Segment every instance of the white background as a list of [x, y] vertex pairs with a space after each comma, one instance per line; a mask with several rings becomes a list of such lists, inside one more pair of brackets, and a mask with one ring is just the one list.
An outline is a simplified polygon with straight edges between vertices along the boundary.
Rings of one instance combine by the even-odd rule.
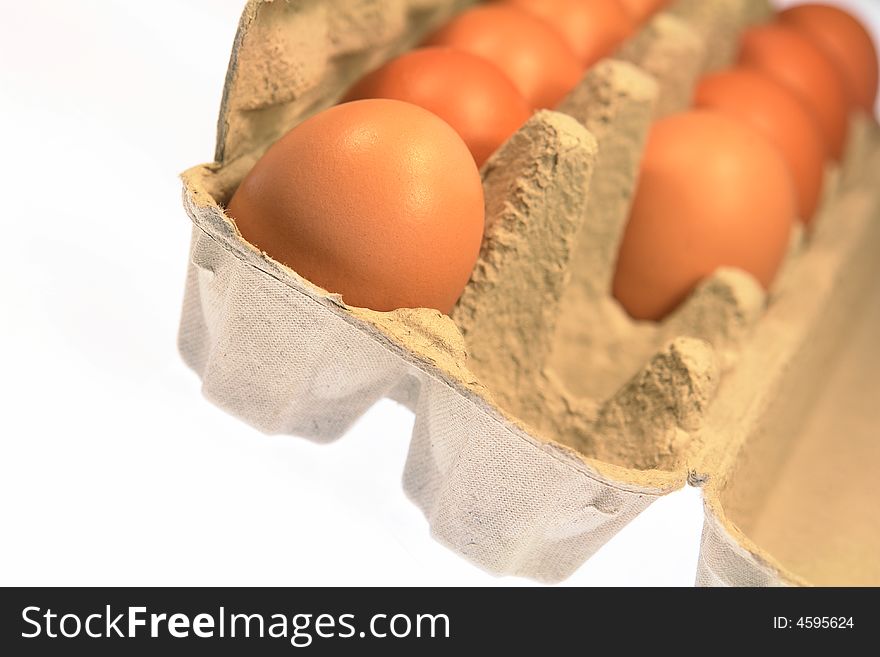
[[[0, 585], [522, 585], [529, 581], [488, 576], [430, 539], [426, 521], [401, 491], [400, 478], [413, 419], [408, 411], [387, 400], [375, 406], [340, 442], [324, 447], [293, 437], [265, 437], [202, 400], [197, 377], [182, 365], [175, 344], [191, 227], [180, 203], [179, 171], [212, 158], [215, 123], [229, 52], [243, 0], [70, 1], [2, 1], [0, 15], [0, 177], [3, 193], [0, 269]], [[688, 488], [657, 502], [583, 566], [566, 585], [692, 585], [703, 516], [698, 490]], [[851, 0], [850, 4], [880, 24], [880, 2]]]

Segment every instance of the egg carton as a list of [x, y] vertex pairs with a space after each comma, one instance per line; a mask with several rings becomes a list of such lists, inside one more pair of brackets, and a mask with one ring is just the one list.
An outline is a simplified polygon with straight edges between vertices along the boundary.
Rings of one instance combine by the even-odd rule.
[[697, 583], [715, 585], [879, 582], [880, 522], [869, 498], [879, 442], [867, 408], [849, 410], [848, 435], [830, 436], [820, 430], [836, 414], [834, 399], [876, 398], [879, 312], [859, 312], [880, 293], [880, 200], [873, 179], [880, 164], [880, 139], [872, 120], [853, 116], [852, 142], [844, 165], [830, 170], [823, 206], [810, 237], [797, 233], [783, 273], [769, 295], [745, 272], [723, 268], [699, 286], [677, 312], [661, 323], [633, 322], [609, 294], [616, 253], [635, 187], [641, 155], [651, 120], [687, 107], [697, 76], [730, 63], [739, 31], [770, 16], [765, 0], [680, 1], [655, 17], [614, 56], [595, 65], [556, 111], [539, 111], [485, 164], [486, 236], [472, 279], [450, 317], [426, 308], [380, 312], [351, 307], [244, 241], [223, 209], [234, 189], [267, 147], [297, 123], [335, 102], [357, 77], [417, 43], [469, 3], [452, 0], [249, 1], [235, 40], [221, 106], [215, 162], [184, 172], [184, 204], [194, 226], [179, 340], [183, 360], [202, 378], [205, 397], [265, 433], [297, 435], [321, 442], [336, 440], [378, 399], [388, 396], [412, 407], [416, 421], [403, 477], [405, 492], [424, 513], [437, 540], [489, 572], [552, 582], [562, 581], [654, 500], [689, 483], [703, 488], [706, 515]]

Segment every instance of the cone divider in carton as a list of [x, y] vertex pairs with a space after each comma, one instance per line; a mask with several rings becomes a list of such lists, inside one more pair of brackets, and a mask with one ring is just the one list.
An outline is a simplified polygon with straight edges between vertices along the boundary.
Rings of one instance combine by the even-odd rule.
[[470, 368], [491, 391], [496, 402], [523, 419], [532, 423], [544, 414], [535, 388], [547, 359], [563, 293], [571, 276], [570, 262], [584, 221], [597, 154], [596, 140], [579, 122], [563, 114], [543, 111], [536, 114], [485, 164], [482, 172], [486, 199], [486, 232], [480, 257], [471, 279], [452, 315], [466, 342]]
[[660, 118], [686, 109], [690, 106], [692, 93], [698, 79], [703, 72], [705, 53], [710, 43], [685, 20], [666, 12], [661, 12], [652, 18], [640, 32], [622, 46], [616, 56], [635, 65], [658, 81], [658, 95], [655, 108], [655, 117]]
[[701, 72], [711, 72], [728, 67], [736, 58], [739, 35], [746, 27], [771, 20], [775, 12], [771, 0], [676, 0], [669, 5], [667, 12], [685, 21], [695, 32], [703, 37], [707, 45], [700, 63]]

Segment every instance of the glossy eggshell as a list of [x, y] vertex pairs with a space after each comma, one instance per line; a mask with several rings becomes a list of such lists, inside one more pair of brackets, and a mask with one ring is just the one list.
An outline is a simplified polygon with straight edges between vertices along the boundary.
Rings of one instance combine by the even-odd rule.
[[767, 25], [751, 28], [742, 35], [740, 45], [739, 64], [757, 69], [790, 89], [814, 112], [822, 131], [827, 154], [835, 160], [841, 159], [847, 138], [849, 105], [842, 79], [836, 67], [818, 47], [795, 29], [781, 25]]
[[479, 167], [531, 116], [531, 107], [506, 75], [490, 62], [470, 53], [449, 48], [436, 47], [417, 49], [392, 60], [360, 80], [346, 95], [345, 100], [372, 98], [390, 98], [413, 103], [434, 113], [455, 129], [469, 147]]
[[878, 92], [878, 64], [877, 51], [870, 34], [856, 18], [840, 8], [821, 4], [806, 4], [790, 8], [778, 14], [780, 22], [799, 30], [823, 50], [828, 57], [833, 60], [841, 72], [851, 105], [872, 113]]
[[650, 132], [633, 207], [620, 248], [612, 292], [632, 318], [660, 321], [679, 305], [700, 281], [722, 266], [738, 267], [752, 274], [765, 288], [770, 286], [786, 254], [795, 217], [795, 199], [791, 178], [781, 154], [762, 135], [738, 121], [721, 113], [698, 110], [668, 117], [657, 122]]
[[533, 108], [554, 108], [581, 80], [583, 69], [576, 55], [557, 32], [543, 21], [528, 13], [513, 7], [493, 4], [474, 8], [460, 14], [428, 39], [425, 45], [446, 46], [466, 51], [485, 58], [503, 71], [519, 90]]
[[484, 225], [483, 191], [479, 174], [470, 152], [455, 131], [437, 116], [417, 106], [396, 100], [374, 99], [343, 104], [325, 110], [292, 129], [265, 153], [236, 190], [227, 210], [244, 239], [327, 291], [341, 294], [346, 304], [384, 311], [406, 307], [428, 307], [449, 313], [472, 273], [480, 248]]
[[604, 57], [611, 55], [635, 30], [635, 21], [619, 0], [504, 0], [504, 4], [513, 5], [530, 13], [545, 21], [561, 34], [571, 49], [576, 53], [584, 67], [591, 66]]
[[797, 195], [799, 216], [807, 225], [816, 212], [822, 191], [825, 168], [825, 154], [821, 131], [813, 115], [796, 96], [785, 87], [756, 71], [743, 68], [736, 68], [707, 76], [701, 80], [696, 89], [694, 105], [700, 108], [720, 111], [743, 122], [758, 131], [780, 149], [793, 176]]
[[643, 23], [669, 4], [670, 0], [619, 0], [624, 7], [636, 21], [638, 23]]

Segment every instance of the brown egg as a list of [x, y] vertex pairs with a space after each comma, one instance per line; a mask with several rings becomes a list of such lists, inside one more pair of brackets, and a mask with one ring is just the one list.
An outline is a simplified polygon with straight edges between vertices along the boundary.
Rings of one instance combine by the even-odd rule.
[[533, 108], [553, 108], [577, 85], [582, 75], [582, 67], [576, 55], [553, 28], [528, 13], [510, 6], [490, 5], [477, 7], [462, 13], [428, 39], [427, 45], [454, 47], [485, 58], [500, 68], [516, 86]]
[[789, 8], [779, 14], [779, 21], [800, 31], [818, 46], [838, 67], [842, 75], [852, 109], [858, 107], [872, 114], [878, 91], [878, 66], [877, 51], [869, 33], [857, 19], [840, 8], [821, 4], [807, 4]]
[[383, 311], [406, 307], [428, 307], [449, 313], [469, 279], [479, 253], [484, 225], [483, 193], [479, 173], [467, 146], [449, 125], [425, 109], [396, 100], [372, 99], [337, 105], [299, 124], [271, 147], [255, 165], [234, 194], [228, 209], [244, 239], [327, 291], [340, 293], [347, 304]]
[[814, 116], [792, 92], [760, 72], [744, 68], [736, 68], [704, 77], [697, 86], [694, 105], [699, 108], [716, 110], [742, 121], [759, 132], [779, 149], [785, 158], [793, 177], [797, 194], [799, 216], [807, 225], [814, 215], [820, 199], [824, 174], [825, 152], [821, 132]]
[[741, 65], [757, 69], [790, 89], [815, 113], [822, 131], [828, 155], [838, 161], [842, 156], [848, 131], [848, 103], [842, 80], [835, 66], [819, 48], [795, 29], [781, 25], [768, 25], [750, 28], [742, 35], [739, 61]]
[[646, 21], [662, 9], [669, 4], [670, 0], [620, 0], [623, 6], [626, 8], [637, 23], [642, 23]]
[[738, 120], [720, 113], [701, 110], [671, 116], [657, 122], [650, 132], [633, 207], [620, 248], [612, 292], [631, 316], [638, 319], [660, 320], [677, 307], [701, 280], [723, 266], [738, 267], [752, 274], [765, 288], [771, 285], [787, 251], [795, 215], [795, 199], [791, 177], [781, 153], [761, 135]]
[[619, 0], [504, 0], [504, 4], [513, 5], [530, 13], [545, 21], [561, 34], [569, 46], [578, 56], [583, 67], [590, 67], [602, 58], [611, 55], [635, 29], [635, 22]]
[[346, 95], [346, 100], [370, 98], [388, 98], [410, 102], [431, 111], [451, 125], [465, 141], [479, 167], [531, 116], [531, 107], [506, 75], [490, 62], [470, 53], [449, 48], [436, 47], [415, 50], [394, 59], [360, 80]]

